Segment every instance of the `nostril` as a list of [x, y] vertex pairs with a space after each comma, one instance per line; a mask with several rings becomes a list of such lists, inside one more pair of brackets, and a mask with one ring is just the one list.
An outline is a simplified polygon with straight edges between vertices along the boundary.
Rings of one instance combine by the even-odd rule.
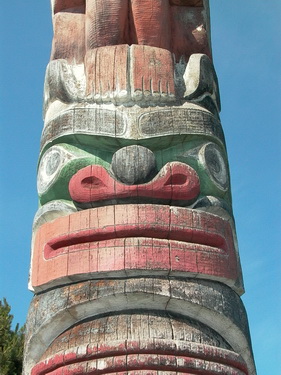
[[106, 187], [106, 186], [101, 179], [98, 178], [93, 176], [92, 176], [84, 178], [81, 182], [81, 186], [85, 188], [91, 189], [95, 188], [99, 188]]
[[176, 174], [174, 175], [173, 175], [166, 181], [165, 185], [171, 185], [175, 186], [176, 185], [184, 185], [187, 181], [187, 176], [183, 174]]
[[152, 151], [145, 147], [137, 145], [131, 145], [123, 148], [117, 151], [113, 156], [111, 166], [113, 174], [115, 175], [116, 179], [123, 183], [130, 185], [141, 184], [145, 183], [149, 181], [155, 176], [157, 171], [156, 166], [156, 162], [155, 157]]

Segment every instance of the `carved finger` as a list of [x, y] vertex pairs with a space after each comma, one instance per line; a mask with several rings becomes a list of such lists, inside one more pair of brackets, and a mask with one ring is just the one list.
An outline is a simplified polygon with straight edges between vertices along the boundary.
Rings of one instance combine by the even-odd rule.
[[128, 35], [128, 0], [86, 0], [86, 37], [87, 49], [91, 49], [108, 45], [115, 45], [127, 43]]
[[170, 9], [169, 0], [131, 0], [132, 14], [133, 21], [136, 33], [137, 40], [137, 44], [153, 46], [161, 48], [169, 49], [170, 47], [171, 32], [170, 27]]

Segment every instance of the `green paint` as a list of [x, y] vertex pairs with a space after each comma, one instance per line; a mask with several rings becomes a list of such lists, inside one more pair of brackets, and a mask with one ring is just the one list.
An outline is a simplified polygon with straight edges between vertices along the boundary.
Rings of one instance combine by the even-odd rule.
[[[210, 177], [206, 169], [200, 162], [198, 157], [198, 153], [200, 149], [206, 142], [201, 136], [200, 139], [195, 139], [190, 142], [185, 142], [169, 148], [155, 152], [157, 164], [159, 171], [166, 163], [174, 161], [179, 161], [184, 163], [192, 167], [197, 173], [199, 177], [200, 181], [200, 196], [204, 196], [209, 195], [219, 198], [224, 199], [231, 206], [231, 192], [229, 187], [227, 190], [220, 189], [214, 181]], [[227, 173], [229, 177], [229, 171], [226, 152], [221, 146], [220, 150], [224, 160], [227, 168]]]
[[[183, 135], [167, 136], [156, 138], [139, 140], [139, 141], [106, 137], [101, 137], [85, 135], [63, 137], [65, 141], [71, 142], [71, 144], [63, 143], [54, 143], [58, 146], [63, 147], [66, 151], [72, 155], [72, 160], [70, 160], [62, 167], [53, 183], [49, 186], [48, 190], [39, 196], [41, 205], [53, 200], [64, 199], [71, 201], [68, 189], [68, 185], [71, 178], [77, 171], [89, 165], [100, 165], [109, 171], [113, 154], [119, 149], [128, 145], [135, 144], [140, 144], [152, 150], [155, 154], [158, 171], [167, 163], [174, 161], [179, 161], [187, 164], [194, 168], [200, 179], [200, 196], [213, 196], [224, 200], [231, 206], [231, 193], [229, 188], [225, 191], [219, 188], [210, 177], [204, 166], [199, 162], [198, 153], [200, 149], [205, 143], [210, 142], [216, 143], [219, 149], [227, 167], [227, 173], [229, 175], [226, 151], [219, 141], [213, 137], [206, 137], [195, 135]], [[41, 153], [40, 161], [42, 159], [47, 149]]]
[[[63, 199], [72, 201], [68, 189], [69, 182], [73, 175], [81, 169], [90, 165], [100, 165], [108, 169], [110, 165], [111, 159], [112, 156], [107, 153], [97, 151], [96, 154], [91, 154], [83, 150], [71, 145], [63, 144], [58, 145], [69, 154], [71, 154], [71, 159], [66, 161], [56, 173], [56, 176], [48, 188], [45, 192], [39, 195], [39, 200], [41, 205], [45, 204], [50, 201], [55, 200]], [[44, 155], [41, 154], [41, 160], [43, 160]]]
[[54, 145], [63, 144], [67, 144], [90, 153], [96, 153], [100, 151], [107, 153], [114, 153], [119, 149], [131, 145], [141, 145], [150, 149], [153, 151], [157, 151], [188, 142], [192, 143], [197, 141], [200, 145], [203, 141], [213, 142], [223, 147], [224, 146], [220, 139], [214, 136], [206, 135], [196, 135], [178, 134], [155, 137], [151, 138], [137, 139], [128, 139], [115, 137], [80, 134], [71, 134], [59, 137], [46, 145], [40, 154], [40, 158], [48, 149]]

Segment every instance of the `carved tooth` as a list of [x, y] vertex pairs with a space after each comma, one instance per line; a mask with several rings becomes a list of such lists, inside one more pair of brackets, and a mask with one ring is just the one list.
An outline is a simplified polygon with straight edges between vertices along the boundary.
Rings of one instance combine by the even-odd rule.
[[128, 96], [129, 95], [127, 90], [120, 90], [122, 91], [117, 91], [116, 94], [117, 97], [122, 100], [122, 99], [126, 99]]
[[134, 101], [138, 101], [142, 100], [143, 96], [143, 91], [141, 90], [135, 90], [132, 95], [132, 99], [133, 97]]

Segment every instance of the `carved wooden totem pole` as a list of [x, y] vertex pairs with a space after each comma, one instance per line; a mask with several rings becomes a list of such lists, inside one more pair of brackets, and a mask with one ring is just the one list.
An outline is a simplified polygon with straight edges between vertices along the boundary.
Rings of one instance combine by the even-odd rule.
[[208, 0], [52, 0], [54, 35], [51, 57], [46, 73], [44, 97], [44, 124], [38, 170], [38, 190], [40, 207], [34, 218], [30, 286], [35, 295], [30, 308], [27, 326], [24, 373], [30, 375], [151, 374], [254, 375], [255, 371], [246, 314], [240, 298], [243, 288], [232, 209], [228, 164], [224, 137], [219, 117], [220, 105], [218, 83], [211, 56]]

